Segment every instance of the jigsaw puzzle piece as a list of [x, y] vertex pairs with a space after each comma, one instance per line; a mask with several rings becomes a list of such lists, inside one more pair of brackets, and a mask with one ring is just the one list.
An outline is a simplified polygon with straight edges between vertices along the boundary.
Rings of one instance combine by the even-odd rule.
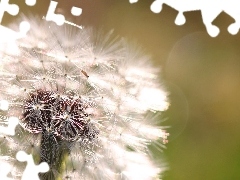
[[64, 24], [65, 20], [65, 17], [61, 14], [55, 14], [55, 10], [57, 6], [58, 2], [52, 1], [51, 0], [49, 7], [49, 8], [46, 15], [46, 20], [49, 21], [54, 21], [58, 26], [59, 24], [59, 26]]
[[39, 180], [38, 172], [39, 173], [44, 173], [48, 171], [49, 171], [49, 166], [46, 162], [42, 162], [38, 165], [35, 165], [33, 158], [31, 154], [28, 154], [23, 151], [19, 151], [16, 155], [17, 160], [21, 162], [27, 162], [27, 164], [22, 176], [22, 180]]
[[19, 13], [19, 6], [15, 4], [9, 4], [9, 0], [1, 0], [0, 5], [0, 23], [1, 23], [3, 16], [5, 12], [8, 12], [10, 15], [15, 16]]

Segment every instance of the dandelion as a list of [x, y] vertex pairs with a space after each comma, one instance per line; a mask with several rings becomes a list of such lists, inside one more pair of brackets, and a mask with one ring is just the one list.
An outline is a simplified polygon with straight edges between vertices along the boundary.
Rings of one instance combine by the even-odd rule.
[[68, 25], [58, 26], [52, 23], [37, 19], [26, 19], [30, 23], [31, 28], [26, 37], [17, 42], [19, 50], [16, 55], [2, 51], [0, 66], [0, 97], [3, 102], [7, 102], [8, 107], [2, 110], [3, 117], [14, 117], [19, 119], [19, 125], [16, 129], [16, 135], [9, 140], [5, 138], [1, 140], [4, 153], [13, 156], [19, 149], [33, 155], [35, 162], [47, 162], [51, 168], [49, 172], [40, 174], [40, 179], [156, 179], [163, 170], [162, 166], [153, 160], [151, 153], [148, 149], [149, 145], [163, 146], [159, 141], [167, 142], [168, 134], [159, 125], [155, 116], [167, 109], [169, 105], [166, 93], [158, 80], [158, 70], [150, 65], [150, 58], [142, 54], [140, 49], [131, 47], [126, 40], [112, 37], [113, 32], [105, 33], [95, 33], [92, 29], [86, 28], [80, 29]]

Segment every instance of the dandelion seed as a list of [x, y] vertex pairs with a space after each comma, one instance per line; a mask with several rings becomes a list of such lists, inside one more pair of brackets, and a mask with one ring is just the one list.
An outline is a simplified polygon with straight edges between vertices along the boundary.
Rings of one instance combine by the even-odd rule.
[[[148, 146], [155, 141], [161, 140], [166, 144], [168, 134], [158, 125], [152, 114], [157, 114], [167, 109], [169, 105], [166, 93], [158, 81], [157, 75], [158, 71], [150, 65], [150, 60], [147, 56], [141, 55], [140, 50], [132, 49], [124, 39], [112, 38], [113, 31], [106, 34], [95, 34], [92, 29], [85, 28], [81, 29], [67, 25], [59, 26], [43, 20], [24, 18], [31, 24], [31, 29], [25, 38], [18, 40], [19, 55], [12, 55], [2, 51], [0, 66], [1, 70], [0, 87], [1, 92], [0, 107], [5, 117], [18, 117], [20, 126], [16, 128], [16, 135], [12, 137], [12, 141], [7, 137], [0, 141], [6, 150], [6, 154], [13, 156], [17, 151], [22, 150], [31, 155], [36, 162], [47, 162], [50, 168], [49, 172], [40, 174], [40, 179], [153, 179], [158, 177], [163, 170], [162, 166], [156, 163], [152, 158]], [[158, 147], [158, 141], [154, 144]], [[161, 142], [159, 146], [163, 146]]]

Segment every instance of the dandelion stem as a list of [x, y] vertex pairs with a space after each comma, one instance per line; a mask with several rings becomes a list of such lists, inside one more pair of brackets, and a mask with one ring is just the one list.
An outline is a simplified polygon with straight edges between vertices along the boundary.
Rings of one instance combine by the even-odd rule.
[[[47, 132], [43, 132], [42, 135], [41, 143], [41, 147], [40, 154], [41, 152], [40, 162], [47, 162], [50, 167], [49, 171], [45, 173], [40, 175], [40, 179], [43, 180], [56, 180], [63, 179], [61, 178], [66, 167], [65, 163], [70, 152], [70, 151], [67, 145], [70, 142], [67, 142], [54, 135]], [[56, 172], [52, 171], [55, 170]]]

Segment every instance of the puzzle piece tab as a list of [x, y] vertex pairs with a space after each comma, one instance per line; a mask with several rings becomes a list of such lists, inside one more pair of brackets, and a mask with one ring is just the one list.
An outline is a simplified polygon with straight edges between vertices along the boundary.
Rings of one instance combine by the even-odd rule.
[[138, 2], [138, 0], [129, 0], [129, 1], [131, 4], [134, 3]]
[[59, 14], [55, 14], [55, 10], [57, 6], [58, 2], [52, 1], [51, 0], [49, 7], [49, 8], [46, 15], [46, 20], [49, 21], [54, 21], [58, 26], [59, 24], [59, 26], [64, 24], [65, 18], [63, 15]]
[[82, 9], [74, 6], [71, 8], [71, 14], [75, 16], [80, 16], [82, 13]]
[[48, 171], [49, 171], [49, 167], [47, 163], [46, 162], [42, 162], [38, 165], [35, 165], [33, 158], [31, 154], [28, 154], [23, 151], [19, 151], [16, 155], [17, 160], [21, 162], [23, 162], [27, 161], [26, 169], [24, 171], [22, 176], [22, 180], [39, 180], [39, 176], [38, 175], [39, 172], [44, 173]]
[[34, 6], [36, 4], [36, 0], [25, 0], [25, 3], [29, 6]]
[[1, 0], [0, 5], [0, 23], [1, 23], [4, 13], [7, 12], [12, 15], [15, 16], [18, 14], [19, 10], [19, 6], [15, 4], [9, 4], [9, 0]]
[[[65, 22], [66, 24], [65, 16], [61, 14], [55, 14], [55, 12], [58, 2], [52, 1], [51, 1], [45, 18], [47, 21], [51, 21], [55, 22], [59, 26], [64, 24]], [[71, 14], [75, 16], [80, 16], [82, 13], [82, 9], [74, 6], [71, 9]]]
[[[0, 23], [1, 23], [3, 16], [5, 12], [8, 12], [10, 15], [15, 16], [19, 13], [19, 6], [15, 4], [9, 4], [9, 0], [1, 0], [0, 3]], [[25, 0], [25, 3], [29, 6], [34, 6], [36, 4], [36, 0]]]

